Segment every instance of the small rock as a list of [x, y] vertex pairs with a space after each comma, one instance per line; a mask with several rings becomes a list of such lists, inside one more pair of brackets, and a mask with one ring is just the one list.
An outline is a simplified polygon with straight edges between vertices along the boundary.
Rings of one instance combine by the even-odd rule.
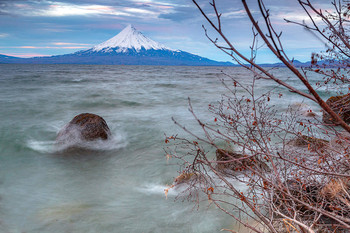
[[315, 138], [317, 137], [312, 137], [304, 135], [300, 135], [291, 141], [294, 146], [301, 147], [308, 146], [308, 147], [312, 146], [312, 149], [321, 148], [326, 147], [324, 146], [328, 145], [329, 141], [323, 139]]
[[313, 112], [308, 112], [304, 115], [307, 117], [314, 117], [317, 115]]
[[[347, 95], [339, 96], [333, 96], [329, 98], [326, 102], [331, 108], [332, 110], [338, 114], [339, 114], [340, 118], [349, 124], [350, 122], [350, 94], [345, 94]], [[324, 112], [323, 113], [323, 122], [329, 124], [338, 124], [328, 113]]]
[[99, 139], [101, 140], [105, 140], [109, 139], [111, 135], [110, 130], [105, 120], [101, 117], [97, 115], [89, 113], [83, 113], [74, 117], [58, 134], [56, 140], [57, 142], [62, 143], [74, 141], [91, 141]]
[[[340, 198], [346, 195], [348, 190], [349, 190], [349, 186], [350, 184], [349, 179], [344, 178], [342, 179], [332, 180], [325, 185], [320, 191], [321, 197], [325, 198], [330, 201], [331, 201], [337, 198]], [[349, 204], [350, 202], [349, 199], [347, 199], [347, 203], [344, 204]], [[343, 203], [345, 200], [346, 199], [342, 199]]]
[[189, 182], [189, 181], [198, 177], [198, 174], [191, 172], [193, 173], [189, 173], [183, 172], [185, 173], [182, 173], [174, 179], [174, 183], [177, 185]]
[[[216, 152], [216, 160], [218, 161], [217, 168], [217, 169], [221, 170], [242, 171], [246, 170], [248, 166], [251, 167], [255, 166], [269, 173], [270, 169], [268, 165], [257, 158], [256, 157], [252, 157], [248, 158], [248, 156], [233, 152], [221, 149], [217, 149]], [[235, 161], [229, 161], [231, 160], [237, 160]]]

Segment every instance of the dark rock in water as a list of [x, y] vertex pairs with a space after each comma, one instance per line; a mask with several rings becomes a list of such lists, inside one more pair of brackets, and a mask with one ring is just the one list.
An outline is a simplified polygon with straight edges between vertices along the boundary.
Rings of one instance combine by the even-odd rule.
[[[349, 206], [350, 200], [348, 196], [350, 185], [349, 179], [344, 178], [332, 179], [326, 184], [322, 182], [318, 183], [310, 182], [306, 180], [302, 180], [298, 179], [290, 179], [283, 183], [283, 189], [279, 189], [274, 191], [273, 199], [275, 206], [279, 206], [281, 212], [289, 212], [292, 208], [295, 212], [297, 210], [299, 215], [303, 221], [310, 220], [315, 213], [312, 207], [317, 206], [320, 212], [323, 211], [332, 215], [335, 217], [331, 217], [324, 215], [319, 216], [316, 226], [315, 232], [348, 232], [340, 224], [336, 231], [335, 231], [333, 227], [338, 224], [337, 218], [349, 218]], [[322, 202], [322, 206], [318, 204]], [[301, 200], [299, 201], [295, 201], [293, 200]]]
[[[347, 95], [339, 96], [333, 96], [329, 98], [326, 102], [331, 108], [332, 110], [338, 114], [339, 114], [340, 118], [349, 124], [350, 122], [350, 94], [345, 94]], [[323, 115], [323, 122], [327, 123], [328, 124], [338, 124], [328, 113], [324, 112]]]
[[244, 155], [230, 151], [225, 150], [221, 149], [217, 149], [216, 152], [216, 160], [218, 161], [217, 168], [218, 169], [222, 171], [242, 171], [247, 170], [247, 167], [255, 167], [262, 171], [269, 172], [270, 170], [269, 166], [265, 163], [254, 156], [255, 157], [249, 157], [248, 155]]
[[195, 173], [188, 173], [184, 172], [182, 173], [174, 179], [174, 184], [177, 185], [185, 183], [188, 183], [190, 181], [198, 178], [199, 174]]
[[328, 145], [329, 141], [322, 139], [317, 138], [304, 135], [298, 135], [297, 137], [290, 141], [294, 146], [301, 147], [309, 147], [312, 149], [323, 148]]
[[97, 115], [89, 113], [83, 113], [76, 116], [59, 132], [57, 136], [56, 141], [60, 143], [69, 143], [83, 141], [91, 141], [99, 139], [101, 140], [105, 140], [109, 139], [111, 135], [110, 130], [105, 120], [101, 117]]
[[308, 112], [304, 115], [307, 117], [316, 117], [317, 115], [313, 112]]

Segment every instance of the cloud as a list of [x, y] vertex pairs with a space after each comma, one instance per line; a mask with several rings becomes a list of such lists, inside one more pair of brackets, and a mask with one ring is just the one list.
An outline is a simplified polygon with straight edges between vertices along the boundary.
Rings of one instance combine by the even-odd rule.
[[232, 19], [239, 18], [244, 18], [246, 17], [246, 13], [245, 10], [231, 10], [229, 11], [224, 13], [223, 12], [221, 17], [224, 18]]
[[89, 48], [92, 46], [9, 46], [5, 47], [5, 46], [0, 47], [0, 48], [4, 48], [9, 49], [9, 48], [14, 49], [80, 49]]
[[55, 2], [49, 5], [48, 5], [46, 9], [42, 9], [37, 11], [30, 12], [26, 12], [34, 16], [43, 16], [54, 17], [75, 16], [82, 16], [105, 15], [126, 16], [130, 16], [130, 14], [124, 11], [115, 9], [114, 7], [101, 5], [80, 5], [68, 4], [57, 2]]
[[193, 7], [176, 7], [178, 8], [173, 8], [172, 11], [165, 13], [161, 14], [158, 16], [159, 18], [171, 20], [176, 22], [183, 21], [195, 18], [198, 18], [199, 14]]
[[90, 44], [86, 44], [76, 43], [62, 42], [54, 42], [50, 44], [57, 45], [59, 46], [60, 45], [69, 45], [84, 46], [93, 46]]
[[[137, 8], [133, 8], [127, 7], [128, 8], [124, 8], [122, 9], [126, 12], [128, 12], [129, 16], [132, 15], [134, 16], [138, 14], [147, 14], [149, 16], [154, 15], [158, 15], [158, 13], [156, 12], [144, 9]], [[129, 14], [130, 13], [132, 14]]]
[[139, 18], [157, 18], [159, 14], [164, 14], [177, 5], [175, 4], [166, 3], [151, 1], [135, 1], [129, 0], [117, 3], [110, 1], [94, 1], [90, 0], [82, 1], [51, 1], [47, 0], [35, 1], [18, 1], [6, 1], [0, 2], [1, 9], [0, 14], [6, 14], [31, 17], [55, 17], [78, 16], [119, 16]]
[[40, 47], [32, 46], [20, 46], [16, 47], [11, 47], [14, 48], [20, 48], [33, 49], [39, 48]]
[[[0, 0], [0, 40], [3, 45], [18, 47], [6, 47], [3, 51], [8, 53], [21, 52], [31, 54], [37, 53], [58, 54], [66, 53], [70, 49], [83, 49], [91, 47], [114, 35], [130, 22], [151, 38], [161, 39], [163, 43], [171, 47], [218, 59], [219, 53], [206, 39], [201, 27], [202, 23], [207, 27], [209, 35], [217, 36], [190, 0], [125, 0], [121, 1], [111, 0]], [[301, 40], [304, 47], [314, 46], [312, 42], [306, 44], [305, 41], [311, 41], [309, 36], [305, 39], [302, 29], [295, 25], [285, 25], [284, 17], [298, 21], [304, 19], [305, 14], [296, 1], [269, 0], [264, 2], [271, 13], [271, 18], [278, 31], [283, 31], [286, 47], [291, 48], [298, 47]], [[223, 29], [227, 36], [239, 49], [249, 48], [251, 37], [251, 25], [244, 11], [240, 0], [217, 0], [218, 10], [222, 13]], [[246, 0], [260, 24], [264, 22], [260, 16], [256, 1]], [[206, 12], [212, 16], [213, 10], [208, 0], [197, 0]]]
[[45, 54], [31, 53], [32, 54], [24, 53], [4, 53], [4, 55], [17, 57], [26, 58], [33, 57], [37, 57], [52, 56], [50, 55]]

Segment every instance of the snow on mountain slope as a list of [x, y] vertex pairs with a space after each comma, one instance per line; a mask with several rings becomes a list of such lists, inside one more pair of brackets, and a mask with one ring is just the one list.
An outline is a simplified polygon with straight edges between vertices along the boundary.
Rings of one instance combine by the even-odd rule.
[[157, 50], [168, 50], [175, 51], [163, 45], [148, 38], [138, 31], [131, 25], [129, 25], [118, 34], [112, 38], [104, 42], [93, 47], [91, 51], [98, 52], [108, 52], [112, 50], [112, 48], [118, 48], [115, 52], [125, 52], [129, 49], [135, 49], [137, 52], [143, 48], [146, 50], [152, 49]]
[[83, 64], [106, 65], [149, 65], [190, 66], [188, 65], [197, 66], [212, 65], [221, 66], [230, 66], [233, 64], [229, 62], [219, 62], [183, 51], [179, 50], [174, 50], [167, 47], [146, 37], [140, 32], [136, 30], [133, 26], [129, 25], [116, 36], [104, 42], [89, 49], [78, 51], [74, 53], [46, 57], [24, 58], [2, 58], [0, 55], [0, 63], [16, 63], [51, 64]]

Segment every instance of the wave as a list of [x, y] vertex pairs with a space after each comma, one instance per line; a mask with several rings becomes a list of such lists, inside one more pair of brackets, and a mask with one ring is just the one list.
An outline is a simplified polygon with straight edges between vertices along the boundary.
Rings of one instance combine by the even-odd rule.
[[[136, 188], [136, 190], [147, 195], [162, 195], [166, 197], [169, 196], [178, 196], [179, 194], [179, 190], [174, 188], [170, 188], [172, 187], [168, 185], [157, 184], [151, 183], [149, 184], [145, 184], [141, 186]], [[167, 189], [167, 193], [166, 191]]]
[[[102, 108], [111, 108], [116, 109], [114, 108], [122, 106], [131, 107], [135, 107], [142, 106], [143, 104], [139, 102], [134, 101], [115, 99], [117, 100], [109, 100], [107, 101], [103, 99], [98, 100], [94, 99], [93, 101], [88, 101], [90, 100], [80, 102], [75, 104], [74, 107], [81, 108], [97, 108], [95, 107]], [[93, 99], [91, 96], [89, 97], [92, 99]]]
[[44, 141], [28, 140], [26, 144], [27, 144], [27, 147], [35, 151], [43, 153], [53, 153], [54, 151], [55, 141]]
[[309, 104], [302, 102], [295, 102], [290, 105], [291, 110], [298, 113], [300, 116], [309, 117], [317, 117], [320, 115], [316, 113], [318, 110], [317, 106], [310, 106]]
[[27, 147], [37, 152], [42, 153], [49, 153], [51, 154], [64, 152], [71, 149], [78, 149], [96, 151], [108, 151], [117, 150], [126, 147], [128, 143], [127, 142], [126, 137], [122, 134], [117, 135], [113, 135], [110, 139], [106, 140], [100, 140], [88, 141], [76, 140], [70, 141], [66, 143], [58, 144], [55, 140], [47, 141], [40, 141], [31, 139], [27, 141]]
[[[190, 192], [197, 192], [194, 190], [202, 190], [207, 188], [203, 184], [199, 183], [193, 183], [189, 181], [188, 182], [178, 183], [179, 184], [172, 183], [171, 185], [167, 185], [156, 183], [152, 183], [144, 184], [135, 188], [137, 191], [142, 193], [146, 195], [162, 195], [166, 198], [171, 197], [185, 197], [192, 194]], [[248, 178], [243, 174], [237, 178], [233, 178], [227, 177], [225, 178], [229, 183], [234, 184], [235, 188], [243, 192], [247, 191], [247, 187], [244, 182], [239, 181], [244, 181], [248, 182]], [[220, 188], [224, 187], [228, 185], [215, 174], [212, 171], [207, 174], [214, 182], [217, 188], [222, 189]]]
[[162, 83], [160, 84], [155, 84], [155, 87], [161, 87], [172, 88], [176, 88], [180, 85], [177, 84], [171, 83]]

